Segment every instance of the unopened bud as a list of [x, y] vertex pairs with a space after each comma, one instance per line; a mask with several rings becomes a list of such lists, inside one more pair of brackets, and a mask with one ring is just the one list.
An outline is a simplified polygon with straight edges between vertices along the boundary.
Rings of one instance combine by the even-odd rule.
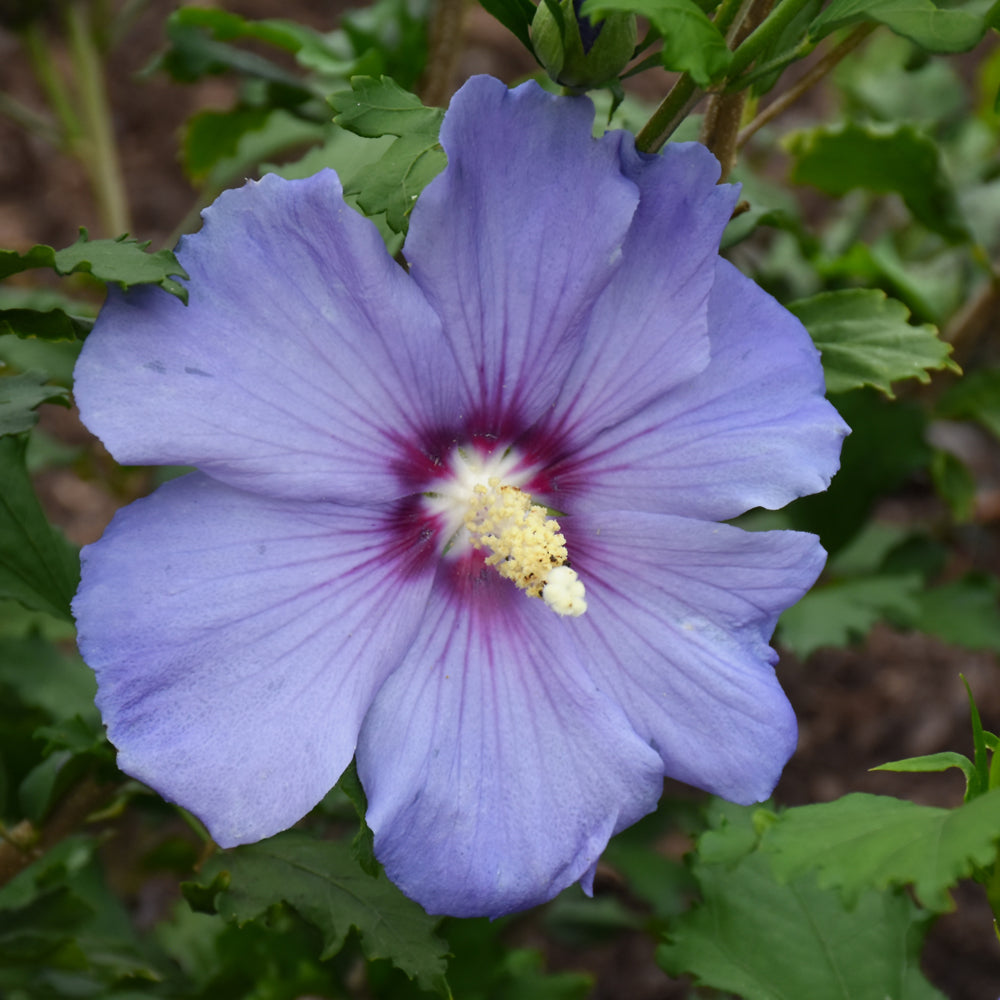
[[544, 0], [538, 4], [531, 26], [531, 36], [536, 55], [550, 76], [559, 83], [569, 88], [584, 90], [602, 86], [616, 79], [632, 57], [637, 39], [636, 19], [633, 14], [613, 13], [596, 23], [578, 12], [584, 0], [558, 0], [562, 25]]

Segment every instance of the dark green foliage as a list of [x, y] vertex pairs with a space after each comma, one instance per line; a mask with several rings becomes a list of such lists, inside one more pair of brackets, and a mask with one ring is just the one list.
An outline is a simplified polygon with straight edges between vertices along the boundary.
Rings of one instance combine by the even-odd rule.
[[364, 819], [367, 809], [367, 798], [357, 772], [356, 762], [353, 760], [338, 782], [340, 788], [349, 799], [359, 818], [359, 829], [351, 844], [352, 853], [357, 862], [366, 873], [374, 877], [380, 873], [380, 866], [374, 855], [373, 833]]
[[938, 415], [950, 418], [975, 420], [992, 432], [996, 437], [1000, 439], [1000, 369], [988, 368], [972, 372], [945, 392], [938, 405]]
[[851, 910], [844, 907], [836, 893], [818, 886], [812, 872], [786, 882], [775, 878], [769, 856], [753, 849], [757, 838], [751, 824], [751, 810], [730, 809], [721, 826], [702, 837], [693, 870], [701, 892], [701, 902], [672, 926], [658, 952], [658, 960], [671, 975], [693, 974], [698, 982], [752, 1000], [883, 1000], [886, 996], [908, 1000], [944, 1000], [941, 996], [919, 972], [919, 948], [929, 920], [903, 892], [860, 892]]
[[58, 403], [68, 407], [68, 391], [65, 387], [48, 385], [48, 376], [45, 372], [30, 371], [17, 375], [0, 376], [0, 436], [20, 433], [29, 430], [38, 420], [36, 408], [44, 402]]
[[901, 196], [917, 220], [949, 241], [964, 242], [972, 238], [968, 226], [961, 213], [955, 191], [945, 171], [937, 145], [925, 134], [910, 125], [881, 125], [848, 123], [840, 126], [819, 128], [793, 134], [786, 145], [794, 160], [792, 179], [798, 183], [812, 185], [831, 195], [840, 196], [858, 187], [880, 193], [895, 192]]
[[527, 49], [532, 50], [529, 28], [536, 8], [529, 0], [484, 0], [482, 6], [521, 41]]
[[697, 83], [705, 86], [724, 75], [730, 61], [730, 52], [719, 30], [693, 0], [586, 0], [581, 10], [585, 15], [598, 18], [613, 12], [635, 13], [650, 20], [663, 39], [662, 64], [666, 69], [688, 72]]
[[348, 846], [337, 841], [324, 842], [296, 833], [284, 833], [263, 842], [216, 855], [202, 869], [202, 879], [211, 879], [226, 871], [230, 882], [215, 898], [219, 914], [242, 924], [259, 916], [275, 903], [287, 902], [320, 931], [323, 939], [322, 959], [339, 953], [351, 928], [357, 928], [367, 958], [388, 958], [424, 988], [449, 995], [445, 979], [445, 947], [432, 931], [437, 921], [408, 899], [382, 875], [373, 877], [360, 869]]
[[79, 239], [69, 247], [57, 251], [48, 246], [36, 245], [23, 255], [9, 250], [0, 250], [0, 280], [24, 271], [37, 268], [51, 268], [60, 276], [82, 271], [99, 280], [125, 289], [138, 284], [155, 284], [186, 302], [186, 291], [175, 279], [188, 277], [171, 251], [162, 250], [151, 253], [146, 252], [149, 242], [142, 243], [124, 236], [114, 239], [89, 240], [85, 230], [81, 230]]
[[42, 289], [32, 289], [9, 287], [0, 287], [0, 336], [12, 334], [24, 338], [30, 337], [48, 340], [71, 340], [84, 338], [93, 325], [93, 309], [89, 304], [72, 300], [65, 296]]
[[76, 589], [79, 575], [77, 555], [60, 534], [50, 526], [34, 493], [24, 465], [25, 438], [18, 436], [0, 437], [0, 480], [5, 485], [0, 494], [0, 597], [15, 599], [26, 607], [71, 620], [69, 603]]
[[943, 911], [954, 908], [948, 889], [994, 860], [1000, 835], [1000, 788], [953, 809], [933, 808], [889, 797], [856, 793], [831, 802], [788, 810], [766, 832], [761, 845], [773, 858], [775, 873], [781, 879], [794, 879], [815, 868], [822, 888], [838, 888], [848, 906], [853, 906], [867, 890], [912, 884], [919, 902], [930, 910]]
[[916, 327], [908, 322], [909, 310], [901, 303], [874, 289], [850, 289], [823, 293], [810, 299], [791, 303], [788, 307], [805, 325], [821, 353], [828, 393], [838, 393], [870, 384], [892, 398], [891, 382], [914, 377], [925, 383], [930, 381], [929, 369], [960, 369], [950, 360], [951, 346], [939, 340], [935, 329], [928, 325]]
[[823, 646], [842, 646], [864, 639], [875, 624], [883, 619], [913, 621], [919, 614], [919, 595], [923, 581], [918, 574], [892, 575], [888, 574], [837, 582], [814, 589], [781, 616], [779, 638], [780, 644], [804, 658]]
[[817, 532], [829, 552], [834, 553], [846, 544], [863, 525], [876, 499], [899, 488], [914, 471], [926, 467], [931, 453], [925, 441], [926, 416], [920, 408], [909, 402], [889, 403], [870, 390], [858, 390], [835, 397], [834, 401], [853, 433], [844, 442], [840, 471], [827, 492], [797, 501], [788, 508], [792, 523], [796, 528]]
[[982, 573], [969, 573], [960, 579], [925, 591], [917, 595], [918, 613], [910, 622], [912, 626], [961, 647], [972, 649], [987, 649], [1000, 653], [1000, 617], [997, 612], [1000, 602], [1000, 581], [994, 576]]
[[911, 39], [929, 52], [961, 52], [972, 48], [982, 39], [987, 27], [986, 15], [991, 5], [987, 3], [965, 3], [959, 7], [946, 4], [936, 4], [931, 0], [833, 0], [811, 24], [809, 33], [817, 40], [839, 28], [868, 21], [884, 24], [899, 34]]

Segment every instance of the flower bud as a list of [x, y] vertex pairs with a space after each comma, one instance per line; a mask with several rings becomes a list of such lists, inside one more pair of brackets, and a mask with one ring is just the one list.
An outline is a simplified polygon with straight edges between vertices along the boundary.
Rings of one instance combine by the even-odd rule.
[[531, 26], [531, 36], [536, 56], [553, 79], [569, 88], [584, 90], [601, 86], [616, 79], [632, 57], [637, 37], [636, 19], [633, 14], [613, 13], [596, 24], [579, 12], [583, 0], [557, 0], [562, 16], [562, 25], [543, 0], [538, 5]]

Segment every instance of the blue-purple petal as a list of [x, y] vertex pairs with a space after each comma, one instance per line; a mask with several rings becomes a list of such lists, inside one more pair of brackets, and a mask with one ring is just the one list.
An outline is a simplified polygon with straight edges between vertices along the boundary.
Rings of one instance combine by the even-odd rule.
[[559, 99], [530, 82], [512, 91], [489, 77], [471, 79], [453, 99], [441, 131], [441, 141], [449, 156], [449, 167], [424, 190], [415, 206], [404, 251], [413, 275], [440, 316], [462, 374], [467, 412], [485, 433], [500, 431], [512, 415], [523, 425], [531, 424], [551, 406], [573, 360], [596, 298], [621, 264], [621, 249], [639, 198], [636, 185], [622, 174], [616, 146], [592, 139], [593, 105], [586, 99]]
[[275, 499], [237, 491], [198, 473], [172, 482], [120, 511], [100, 541], [84, 549], [82, 583], [74, 604], [82, 655], [98, 675], [98, 702], [122, 769], [198, 815], [223, 847], [258, 840], [293, 825], [327, 793], [352, 758], [361, 721], [382, 680], [399, 664], [416, 632], [431, 585], [434, 563], [426, 558], [419, 538], [407, 539], [389, 526], [384, 513], [361, 508]]
[[374, 226], [345, 205], [335, 173], [328, 170], [306, 180], [286, 181], [274, 175], [222, 195], [206, 213], [203, 230], [182, 240], [177, 256], [190, 274], [188, 307], [161, 290], [148, 288], [111, 296], [86, 342], [76, 369], [76, 396], [84, 422], [122, 463], [191, 464], [230, 485], [275, 496], [360, 502], [388, 500], [403, 494], [394, 466], [403, 444], [456, 411], [458, 380], [438, 319], [406, 272], [390, 258]]
[[697, 143], [671, 144], [659, 157], [636, 153], [631, 135], [610, 132], [603, 141], [618, 146], [622, 172], [639, 186], [640, 201], [623, 248], [622, 265], [593, 306], [586, 333], [549, 422], [575, 444], [585, 443], [603, 429], [614, 426], [676, 386], [693, 378], [709, 364], [708, 301], [715, 278], [719, 241], [736, 200], [738, 188], [718, 185], [719, 164], [709, 151]]
[[667, 393], [663, 398], [579, 449], [552, 474], [574, 510], [637, 509], [711, 520], [727, 520], [755, 507], [778, 509], [796, 497], [824, 490], [838, 467], [841, 443], [848, 429], [824, 395], [825, 386], [818, 353], [798, 319], [724, 260], [719, 260], [709, 305], [711, 362], [698, 376]]
[[358, 768], [368, 796], [368, 822], [375, 834], [375, 851], [393, 882], [432, 913], [497, 916], [544, 902], [566, 887], [589, 876], [610, 835], [653, 809], [662, 791], [659, 757], [631, 729], [620, 708], [593, 684], [576, 659], [572, 630], [578, 622], [558, 618], [539, 600], [531, 600], [493, 573], [457, 591], [438, 586], [422, 629], [405, 664], [384, 684], [365, 722], [358, 746]]
[[597, 685], [624, 709], [637, 733], [661, 754], [665, 774], [742, 804], [764, 800], [770, 793], [796, 743], [796, 719], [772, 669], [776, 655], [768, 644], [779, 614], [804, 594], [821, 570], [826, 557], [815, 536], [787, 531], [751, 533], [729, 526], [664, 515], [614, 512], [568, 518], [564, 525], [574, 562], [587, 588], [588, 611], [578, 621], [579, 646]]

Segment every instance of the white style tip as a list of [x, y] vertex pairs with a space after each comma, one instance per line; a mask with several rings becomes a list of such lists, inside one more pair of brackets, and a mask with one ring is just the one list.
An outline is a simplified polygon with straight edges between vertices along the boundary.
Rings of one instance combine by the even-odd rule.
[[585, 599], [585, 588], [577, 573], [567, 565], [561, 565], [552, 568], [547, 575], [542, 592], [542, 598], [548, 606], [559, 615], [575, 617], [582, 615], [587, 609], [587, 603]]

